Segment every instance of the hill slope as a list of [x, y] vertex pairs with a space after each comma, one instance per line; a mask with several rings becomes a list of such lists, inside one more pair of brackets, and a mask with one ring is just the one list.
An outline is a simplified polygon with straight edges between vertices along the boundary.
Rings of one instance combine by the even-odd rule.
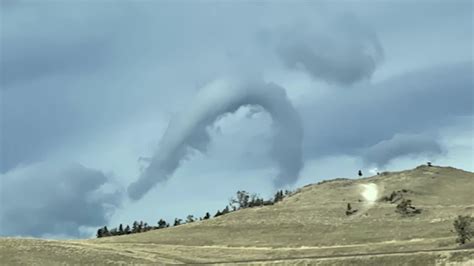
[[[48, 264], [65, 260], [69, 262], [114, 263], [146, 263], [161, 262], [165, 263], [270, 262], [286, 264], [308, 263], [348, 265], [358, 263], [378, 265], [403, 262], [410, 264], [433, 264], [437, 262], [474, 260], [474, 249], [465, 249], [453, 251], [455, 235], [451, 232], [453, 220], [460, 214], [474, 215], [474, 174], [450, 167], [433, 167], [421, 166], [411, 170], [388, 173], [356, 180], [339, 179], [306, 186], [276, 205], [245, 209], [212, 219], [179, 226], [131, 235], [88, 240], [66, 241], [53, 241], [18, 239], [0, 239], [0, 261], [14, 263], [35, 261]], [[378, 200], [371, 203], [370, 198], [379, 199], [401, 190], [402, 197], [412, 200], [413, 206], [423, 210], [410, 218], [395, 212], [397, 204]], [[347, 203], [359, 211], [349, 217], [345, 214]]]

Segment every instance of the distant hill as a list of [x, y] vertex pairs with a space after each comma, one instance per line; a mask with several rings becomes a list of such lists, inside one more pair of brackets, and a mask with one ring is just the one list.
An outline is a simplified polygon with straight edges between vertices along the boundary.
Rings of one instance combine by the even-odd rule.
[[[405, 263], [409, 265], [433, 265], [437, 263], [474, 263], [474, 249], [466, 247], [460, 249], [455, 242], [456, 235], [452, 232], [454, 219], [459, 215], [474, 215], [474, 173], [468, 172], [450, 167], [420, 166], [411, 170], [396, 172], [385, 172], [379, 175], [358, 179], [338, 179], [305, 186], [275, 205], [242, 209], [216, 218], [144, 233], [87, 240], [51, 241], [31, 239], [18, 239], [6, 238], [0, 239], [0, 261], [8, 264], [36, 262], [46, 264], [65, 262], [72, 263], [226, 263], [249, 263], [341, 265], [397, 265]], [[404, 215], [396, 211], [398, 206], [403, 200], [411, 200], [411, 206], [422, 211], [418, 214]], [[346, 216], [348, 202], [355, 213]]]

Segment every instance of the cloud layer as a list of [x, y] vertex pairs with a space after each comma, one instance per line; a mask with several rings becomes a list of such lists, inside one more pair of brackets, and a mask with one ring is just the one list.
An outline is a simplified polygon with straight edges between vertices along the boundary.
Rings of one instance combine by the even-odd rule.
[[367, 80], [371, 78], [377, 66], [383, 58], [383, 50], [376, 34], [368, 27], [364, 25], [354, 16], [346, 15], [319, 29], [311, 28], [309, 30], [304, 27], [294, 27], [287, 33], [283, 34], [277, 48], [277, 53], [286, 66], [293, 69], [299, 69], [305, 71], [315, 78], [329, 82], [344, 85], [348, 85], [364, 79]]
[[[305, 131], [304, 152], [307, 157], [319, 157], [340, 154], [349, 154], [359, 156], [364, 156], [364, 149], [376, 145], [380, 142], [394, 138], [396, 134], [413, 135], [424, 135], [426, 139], [436, 139], [439, 129], [457, 123], [457, 118], [474, 114], [472, 103], [474, 82], [472, 74], [473, 68], [472, 61], [459, 63], [449, 64], [423, 69], [394, 77], [374, 84], [364, 84], [349, 91], [332, 91], [328, 96], [319, 99], [309, 98], [300, 108], [304, 121], [313, 121], [305, 124]], [[425, 147], [432, 151], [431, 145], [421, 145], [420, 148]], [[334, 118], [339, 122], [333, 123]]]

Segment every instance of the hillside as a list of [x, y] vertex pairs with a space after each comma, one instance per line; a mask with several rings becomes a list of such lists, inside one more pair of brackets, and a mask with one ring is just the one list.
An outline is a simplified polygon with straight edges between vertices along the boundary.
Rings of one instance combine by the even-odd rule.
[[[0, 261], [9, 264], [35, 262], [45, 264], [59, 263], [63, 261], [71, 263], [221, 263], [225, 262], [295, 264], [347, 265], [358, 264], [382, 265], [403, 263], [422, 265], [450, 262], [474, 263], [474, 249], [456, 249], [455, 234], [451, 232], [454, 219], [459, 215], [474, 215], [474, 174], [450, 167], [420, 166], [414, 169], [398, 172], [387, 172], [380, 175], [355, 180], [339, 179], [305, 186], [275, 205], [244, 209], [208, 220], [137, 234], [86, 240], [52, 241], [48, 240], [0, 238]], [[380, 200], [384, 196], [388, 196], [394, 191], [402, 191], [403, 198], [412, 200], [413, 206], [421, 209], [421, 213], [406, 218], [396, 211], [396, 204]], [[345, 212], [348, 202], [358, 212], [348, 217]]]

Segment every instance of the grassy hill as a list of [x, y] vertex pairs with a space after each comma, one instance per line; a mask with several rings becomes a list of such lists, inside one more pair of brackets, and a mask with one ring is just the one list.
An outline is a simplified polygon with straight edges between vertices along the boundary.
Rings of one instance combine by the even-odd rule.
[[[474, 263], [474, 249], [456, 247], [452, 224], [457, 215], [474, 215], [474, 174], [450, 167], [420, 166], [414, 169], [398, 172], [387, 172], [376, 176], [354, 180], [338, 179], [305, 186], [275, 205], [244, 209], [211, 219], [149, 232], [129, 235], [86, 240], [53, 241], [49, 240], [0, 238], [0, 261], [8, 264], [25, 263], [55, 264], [65, 261], [69, 263], [119, 264], [138, 263], [258, 263], [283, 264], [352, 265], [356, 264], [373, 265], [430, 265], [448, 263]], [[383, 196], [388, 196], [394, 191], [402, 191], [403, 198], [412, 200], [413, 206], [423, 209], [420, 214], [406, 217], [395, 211], [397, 203], [380, 200]], [[348, 217], [345, 212], [347, 203], [359, 211]], [[377, 199], [374, 203], [371, 198]]]

